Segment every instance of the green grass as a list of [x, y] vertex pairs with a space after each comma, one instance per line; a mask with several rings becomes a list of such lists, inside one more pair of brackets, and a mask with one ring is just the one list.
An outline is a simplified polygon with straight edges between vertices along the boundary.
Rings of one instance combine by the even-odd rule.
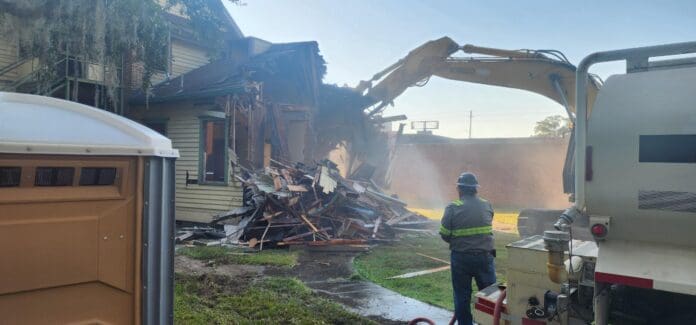
[[240, 250], [216, 246], [209, 247], [203, 246], [185, 247], [179, 250], [178, 254], [184, 255], [199, 260], [212, 261], [217, 264], [240, 264], [263, 265], [289, 267], [294, 267], [297, 263], [297, 253], [284, 250], [266, 250], [259, 252], [244, 253]]
[[177, 274], [175, 283], [174, 316], [174, 324], [206, 324], [376, 324], [370, 320], [349, 312], [337, 304], [317, 296], [299, 280], [293, 278], [269, 277], [256, 281], [252, 280], [236, 283], [232, 278], [207, 276], [197, 277]]
[[[453, 303], [451, 281], [451, 275], [449, 271], [443, 271], [405, 279], [386, 279], [396, 275], [438, 267], [445, 264], [415, 254], [420, 253], [449, 261], [449, 250], [447, 244], [438, 237], [425, 235], [405, 235], [400, 241], [392, 245], [381, 245], [355, 259], [354, 265], [359, 275], [382, 286], [400, 293], [406, 296], [448, 309], [453, 311]], [[496, 267], [498, 281], [504, 281], [505, 269], [507, 265], [507, 252], [504, 246], [509, 243], [519, 239], [518, 234], [495, 232], [495, 244], [497, 252]]]

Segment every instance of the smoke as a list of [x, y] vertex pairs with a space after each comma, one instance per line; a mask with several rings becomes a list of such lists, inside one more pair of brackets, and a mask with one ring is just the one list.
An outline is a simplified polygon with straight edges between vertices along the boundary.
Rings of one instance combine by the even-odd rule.
[[432, 155], [429, 155], [423, 151], [421, 146], [413, 145], [398, 145], [394, 161], [392, 182], [391, 190], [403, 200], [413, 207], [433, 209], [441, 209], [445, 207], [447, 203], [454, 199], [451, 192], [455, 189], [454, 181], [450, 179], [445, 179], [442, 174], [441, 164], [434, 160]]
[[563, 193], [562, 182], [562, 171], [567, 139], [533, 139], [480, 139], [469, 141], [452, 139], [448, 142], [401, 144], [397, 146], [397, 156], [394, 161], [391, 190], [414, 207], [433, 208], [441, 208], [457, 196], [455, 180], [462, 171], [475, 172], [481, 184], [480, 194], [491, 202], [495, 207], [510, 210], [525, 208], [565, 208], [568, 204], [568, 197]]

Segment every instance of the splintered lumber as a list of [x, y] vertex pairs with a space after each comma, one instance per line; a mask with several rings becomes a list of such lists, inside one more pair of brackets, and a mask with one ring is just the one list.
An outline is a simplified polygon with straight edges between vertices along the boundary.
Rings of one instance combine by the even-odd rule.
[[412, 272], [400, 275], [387, 278], [388, 279], [399, 279], [410, 278], [423, 275], [449, 270], [450, 266], [448, 264], [447, 266], [443, 266], [426, 270]]
[[371, 238], [376, 238], [377, 233], [381, 222], [382, 220], [382, 216], [380, 215], [377, 219], [375, 223], [375, 225], [372, 234]]
[[311, 228], [314, 233], [319, 232], [319, 231], [314, 224], [309, 221], [305, 216], [304, 214], [300, 214], [300, 218]]
[[307, 192], [308, 190], [305, 186], [301, 185], [296, 185], [288, 184], [287, 187], [289, 191], [296, 192]]
[[[386, 223], [391, 226], [396, 224], [410, 217], [416, 215], [410, 212], [406, 212], [392, 219], [387, 221]], [[396, 211], [392, 208], [390, 207], [391, 212], [392, 212], [396, 214]]]
[[265, 237], [271, 225], [271, 221], [268, 221], [268, 223], [264, 231], [262, 237], [261, 235], [260, 246], [260, 250], [263, 250], [263, 246]]
[[426, 218], [408, 211], [403, 201], [383, 193], [380, 188], [366, 180], [353, 180], [342, 177], [336, 165], [327, 159], [312, 165], [298, 163], [293, 166], [284, 162], [270, 161], [274, 164], [257, 171], [241, 168], [239, 179], [244, 183], [243, 200], [244, 206], [227, 212], [214, 220], [212, 224], [224, 223], [226, 239], [223, 241], [244, 244], [262, 249], [291, 245], [305, 245], [315, 247], [339, 246], [347, 248], [352, 245], [360, 246], [349, 249], [363, 249], [369, 239], [371, 243], [393, 240], [396, 234], [394, 227], [405, 227], [404, 223], [427, 222]]
[[[303, 238], [314, 234], [315, 232], [312, 231], [301, 234], [284, 238], [282, 242], [285, 243], [287, 242], [291, 242], [297, 239]], [[321, 232], [324, 232], [330, 230], [330, 228], [323, 228], [318, 230]]]
[[194, 237], [194, 232], [190, 231], [188, 231], [176, 236], [176, 243], [180, 243]]
[[259, 240], [255, 238], [251, 238], [247, 243], [247, 244], [251, 249], [260, 243], [270, 242], [270, 240], [259, 241]]

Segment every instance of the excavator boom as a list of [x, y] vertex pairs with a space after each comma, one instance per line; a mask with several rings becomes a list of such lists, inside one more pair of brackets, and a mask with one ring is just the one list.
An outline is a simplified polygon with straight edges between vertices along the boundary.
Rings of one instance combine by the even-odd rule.
[[[564, 58], [560, 52], [552, 51], [517, 50], [505, 50], [468, 45], [460, 46], [450, 38], [444, 37], [426, 43], [411, 51], [407, 56], [375, 75], [369, 81], [362, 81], [355, 89], [370, 99], [370, 116], [380, 112], [409, 87], [421, 85], [431, 77], [436, 76], [448, 79], [525, 90], [539, 94], [551, 99], [565, 107], [569, 116], [573, 119], [575, 96], [575, 67]], [[588, 92], [588, 102], [592, 103], [598, 89], [597, 83], [593, 80]], [[464, 58], [451, 56], [460, 50], [464, 53], [486, 55], [479, 57]]]

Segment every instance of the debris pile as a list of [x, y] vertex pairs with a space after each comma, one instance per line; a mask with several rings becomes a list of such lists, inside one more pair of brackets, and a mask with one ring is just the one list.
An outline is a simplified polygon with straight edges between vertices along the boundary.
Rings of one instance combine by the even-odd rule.
[[395, 230], [418, 228], [432, 223], [426, 218], [407, 210], [405, 202], [381, 192], [375, 184], [368, 180], [354, 180], [343, 178], [334, 163], [327, 159], [313, 166], [309, 167], [299, 163], [293, 166], [273, 161], [277, 167], [268, 167], [262, 172], [256, 173], [244, 170], [244, 175], [235, 176], [244, 184], [244, 206], [232, 210], [218, 216], [212, 223], [224, 226], [226, 238], [223, 242], [263, 248], [292, 245], [324, 246], [333, 245], [365, 245], [372, 242], [393, 240]]

